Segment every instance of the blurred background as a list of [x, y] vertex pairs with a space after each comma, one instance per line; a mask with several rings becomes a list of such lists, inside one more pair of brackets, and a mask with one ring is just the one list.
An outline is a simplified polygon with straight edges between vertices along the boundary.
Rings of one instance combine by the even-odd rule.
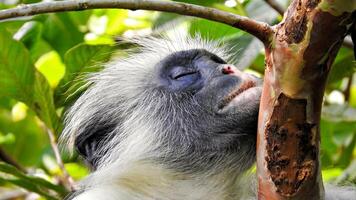
[[[198, 34], [209, 40], [219, 40], [231, 47], [236, 66], [263, 78], [264, 66], [264, 56], [263, 45], [250, 35], [229, 26], [206, 20], [173, 14], [148, 11], [136, 11], [107, 9], [51, 14], [0, 21], [0, 162], [0, 200], [11, 199], [62, 199], [66, 194], [71, 184], [71, 177], [75, 182], [87, 175], [89, 171], [77, 155], [70, 156], [64, 152], [59, 160], [56, 141], [63, 127], [63, 115], [68, 108], [85, 89], [83, 79], [88, 73], [100, 70], [103, 63], [114, 57], [124, 56], [127, 50], [132, 45], [123, 43], [123, 39], [154, 34], [169, 33], [174, 27], [184, 34]], [[356, 65], [353, 53], [351, 40], [347, 38], [333, 65], [327, 85], [321, 123], [322, 149], [321, 156], [324, 181], [342, 184], [356, 184], [356, 70]], [[181, 0], [184, 2], [216, 8], [252, 18], [272, 24], [279, 23], [283, 17], [264, 0]], [[0, 9], [10, 8], [22, 4], [41, 2], [37, 0], [0, 0]], [[290, 0], [276, 0], [281, 9], [285, 9]]]

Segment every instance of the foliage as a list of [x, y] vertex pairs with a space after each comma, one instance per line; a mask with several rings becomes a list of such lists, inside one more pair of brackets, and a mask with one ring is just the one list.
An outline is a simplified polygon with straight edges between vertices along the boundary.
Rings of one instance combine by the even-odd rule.
[[[153, 30], [157, 33], [171, 31], [173, 26], [184, 30], [193, 35], [198, 32], [202, 37], [214, 40], [221, 40], [231, 47], [237, 66], [263, 77], [264, 63], [263, 46], [258, 40], [243, 32], [225, 25], [201, 19], [186, 17], [173, 14], [144, 11], [109, 10], [92, 10], [41, 15], [0, 22], [0, 149], [16, 163], [26, 169], [26, 173], [7, 163], [0, 163], [0, 197], [11, 191], [18, 191], [18, 188], [24, 188], [29, 193], [18, 192], [20, 198], [36, 193], [42, 199], [58, 199], [64, 196], [67, 192], [63, 184], [63, 172], [56, 162], [47, 134], [47, 128], [58, 137], [63, 127], [63, 116], [66, 110], [85, 89], [85, 77], [90, 73], [100, 70], [105, 62], [114, 56], [124, 56], [127, 45], [118, 45], [121, 38], [150, 34]], [[356, 82], [354, 74], [356, 67], [352, 50], [343, 47], [335, 60], [326, 90], [325, 104], [321, 123], [323, 176], [327, 180], [341, 182], [356, 182], [356, 150]], [[273, 24], [280, 21], [281, 17], [261, 0], [212, 0], [206, 1], [184, 0], [184, 2], [204, 5], [247, 16]], [[66, 169], [75, 180], [79, 180], [89, 172], [75, 155], [72, 159], [67, 155], [63, 155]], [[0, 9], [12, 7], [17, 4], [38, 2], [38, 0], [22, 0], [20, 1], [0, 1]], [[289, 1], [279, 0], [282, 5], [286, 5]], [[352, 77], [354, 84], [347, 86]]]

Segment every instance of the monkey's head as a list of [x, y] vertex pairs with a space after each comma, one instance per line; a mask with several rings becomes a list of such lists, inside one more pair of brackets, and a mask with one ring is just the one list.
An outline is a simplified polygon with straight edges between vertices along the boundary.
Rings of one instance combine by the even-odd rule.
[[126, 58], [112, 61], [104, 70], [90, 77], [90, 88], [78, 99], [68, 114], [65, 129], [63, 134], [76, 148], [80, 155], [97, 170], [112, 165], [122, 165], [136, 161], [150, 162], [180, 172], [189, 174], [200, 173], [206, 173], [213, 174], [225, 169], [241, 171], [249, 167], [254, 162], [258, 112], [261, 89], [259, 80], [254, 76], [241, 72], [228, 62], [229, 58], [226, 50], [217, 44], [205, 41], [201, 39], [183, 38], [176, 39], [160, 38], [148, 38], [135, 41], [142, 47], [140, 52], [131, 55]]

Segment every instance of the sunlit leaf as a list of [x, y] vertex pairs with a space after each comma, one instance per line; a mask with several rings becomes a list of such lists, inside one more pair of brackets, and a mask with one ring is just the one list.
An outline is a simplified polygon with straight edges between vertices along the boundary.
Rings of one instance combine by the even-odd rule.
[[326, 169], [322, 170], [322, 174], [323, 178], [324, 181], [328, 182], [335, 179], [342, 174], [342, 169], [340, 168], [332, 168], [330, 169]]
[[50, 52], [45, 54], [39, 58], [35, 64], [35, 65], [39, 72], [41, 72], [45, 77], [49, 83], [52, 88], [55, 88], [58, 84], [60, 80], [64, 75], [65, 71], [65, 67], [61, 60], [60, 56], [56, 53], [56, 52], [52, 51]]
[[79, 180], [83, 178], [87, 175], [89, 174], [89, 170], [85, 167], [77, 163], [67, 163], [66, 162], [65, 167], [70, 175], [76, 180]]
[[351, 85], [350, 92], [350, 96], [349, 100], [350, 106], [354, 107], [355, 109], [356, 107], [356, 85], [355, 83], [352, 87]]

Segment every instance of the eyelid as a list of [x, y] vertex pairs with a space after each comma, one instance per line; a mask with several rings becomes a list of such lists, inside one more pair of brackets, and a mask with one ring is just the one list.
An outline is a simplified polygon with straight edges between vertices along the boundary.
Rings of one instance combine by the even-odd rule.
[[182, 67], [178, 67], [173, 70], [172, 71], [170, 77], [175, 80], [176, 80], [180, 78], [185, 76], [194, 74], [198, 72], [198, 71], [195, 70], [190, 68]]
[[196, 71], [191, 71], [189, 72], [181, 73], [173, 76], [172, 78], [176, 80], [184, 76], [195, 74], [198, 72]]

